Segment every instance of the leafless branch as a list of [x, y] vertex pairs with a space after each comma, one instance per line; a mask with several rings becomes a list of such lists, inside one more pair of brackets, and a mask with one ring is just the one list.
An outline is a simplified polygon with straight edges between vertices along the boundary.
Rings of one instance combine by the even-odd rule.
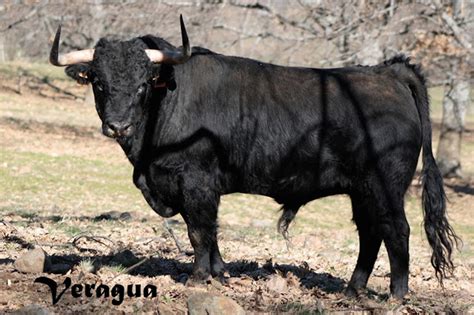
[[[93, 241], [101, 244], [109, 248], [110, 249], [114, 249], [115, 247], [115, 242], [106, 237], [102, 236], [91, 235], [91, 234], [87, 232], [83, 232], [78, 234], [73, 237], [67, 242], [76, 248], [80, 251], [88, 251], [97, 252], [97, 250], [89, 248], [84, 248], [79, 246], [78, 244], [79, 240], [84, 239], [88, 241]], [[106, 243], [109, 242], [109, 244]]]
[[164, 225], [167, 231], [169, 232], [173, 239], [176, 245], [178, 250], [180, 253], [184, 253], [185, 251], [183, 250], [181, 245], [172, 228], [170, 227], [167, 219], [164, 219]]
[[469, 50], [473, 47], [470, 41], [469, 35], [462, 29], [461, 29], [453, 18], [445, 12], [442, 12], [441, 17], [445, 22], [451, 29], [452, 30], [455, 37], [460, 44], [465, 48]]
[[0, 32], [4, 32], [8, 30], [9, 30], [15, 26], [24, 22], [37, 15], [38, 11], [47, 4], [45, 1], [44, 3], [39, 5], [35, 7], [27, 14], [23, 17], [16, 21], [10, 24], [5, 28], [1, 30], [0, 31]]

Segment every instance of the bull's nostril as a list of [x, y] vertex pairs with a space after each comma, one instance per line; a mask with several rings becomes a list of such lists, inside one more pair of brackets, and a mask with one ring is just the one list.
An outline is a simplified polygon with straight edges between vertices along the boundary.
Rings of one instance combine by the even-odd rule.
[[115, 131], [111, 128], [109, 124], [103, 124], [102, 127], [102, 132], [105, 136], [110, 137], [115, 137]]
[[110, 122], [108, 124], [107, 122], [107, 127], [111, 130], [114, 137], [129, 136], [133, 132], [133, 128], [132, 124], [128, 123]]
[[117, 132], [118, 131], [122, 128], [120, 123], [116, 122], [111, 122], [107, 124], [110, 129]]
[[130, 135], [133, 131], [133, 126], [130, 124], [128, 125], [123, 129], [122, 134], [126, 136]]

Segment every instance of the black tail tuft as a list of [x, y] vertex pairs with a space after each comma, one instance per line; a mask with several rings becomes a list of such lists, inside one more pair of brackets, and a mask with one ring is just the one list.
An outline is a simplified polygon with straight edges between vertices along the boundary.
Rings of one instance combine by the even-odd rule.
[[422, 130], [422, 147], [423, 151], [422, 156], [423, 163], [422, 176], [422, 183], [423, 187], [422, 196], [422, 206], [424, 214], [424, 226], [428, 241], [432, 249], [432, 253], [431, 262], [435, 270], [436, 276], [442, 285], [444, 279], [454, 271], [454, 265], [452, 261], [452, 254], [454, 247], [459, 245], [460, 240], [456, 235], [453, 229], [448, 222], [446, 210], [446, 197], [443, 185], [443, 179], [432, 152], [432, 134], [429, 110], [429, 101], [426, 87], [424, 83], [424, 79], [419, 66], [411, 65], [408, 58], [404, 56], [398, 56], [387, 62], [391, 64], [402, 62], [410, 69], [405, 78], [415, 100], [419, 112]]
[[424, 163], [422, 178], [423, 185], [422, 200], [424, 215], [424, 226], [428, 241], [432, 249], [431, 263], [435, 270], [438, 280], [442, 283], [444, 278], [452, 274], [454, 267], [452, 260], [452, 253], [455, 245], [458, 246], [460, 241], [447, 219], [446, 212], [446, 198], [443, 186], [443, 180], [435, 161], [432, 155], [429, 157], [423, 157]]

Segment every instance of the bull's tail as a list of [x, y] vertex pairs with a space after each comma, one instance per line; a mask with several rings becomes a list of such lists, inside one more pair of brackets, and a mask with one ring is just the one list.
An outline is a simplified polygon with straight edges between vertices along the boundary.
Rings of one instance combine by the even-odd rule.
[[454, 267], [452, 260], [452, 253], [455, 244], [457, 246], [460, 241], [448, 221], [446, 211], [446, 197], [443, 185], [443, 179], [435, 160], [432, 150], [432, 133], [429, 110], [429, 100], [424, 78], [420, 70], [420, 67], [409, 63], [409, 59], [403, 56], [399, 56], [388, 62], [393, 64], [402, 62], [405, 66], [405, 72], [403, 76], [409, 87], [414, 97], [420, 118], [422, 130], [422, 159], [423, 163], [422, 174], [422, 206], [424, 214], [424, 226], [428, 241], [432, 249], [431, 263], [435, 269], [436, 275], [441, 284], [444, 278], [453, 273]]

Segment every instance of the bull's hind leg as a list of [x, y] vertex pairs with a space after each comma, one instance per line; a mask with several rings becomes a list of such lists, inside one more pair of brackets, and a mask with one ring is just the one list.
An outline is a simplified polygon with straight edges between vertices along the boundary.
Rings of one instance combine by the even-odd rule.
[[374, 217], [377, 211], [375, 207], [376, 203], [371, 200], [365, 200], [357, 196], [351, 196], [353, 212], [353, 219], [356, 224], [359, 236], [359, 254], [356, 266], [345, 292], [348, 296], [357, 296], [358, 290], [365, 288], [369, 277], [372, 271], [381, 245], [382, 239], [377, 229]]
[[395, 195], [393, 191], [385, 190], [380, 186], [379, 192], [374, 192], [371, 197], [360, 198], [351, 196], [354, 215], [354, 220], [357, 226], [359, 237], [360, 249], [357, 264], [345, 293], [351, 296], [357, 295], [357, 291], [366, 286], [369, 276], [373, 269], [382, 240], [383, 240], [389, 256], [391, 273], [391, 279], [390, 290], [392, 295], [397, 298], [402, 298], [408, 291], [408, 279], [409, 251], [408, 247], [410, 230], [408, 223], [405, 216], [402, 194]]
[[410, 228], [406, 218], [402, 198], [402, 200], [393, 201], [393, 203], [391, 215], [381, 222], [381, 229], [384, 241], [388, 254], [390, 263], [391, 275], [390, 291], [393, 296], [400, 299], [404, 297], [408, 291], [409, 261], [409, 240]]

